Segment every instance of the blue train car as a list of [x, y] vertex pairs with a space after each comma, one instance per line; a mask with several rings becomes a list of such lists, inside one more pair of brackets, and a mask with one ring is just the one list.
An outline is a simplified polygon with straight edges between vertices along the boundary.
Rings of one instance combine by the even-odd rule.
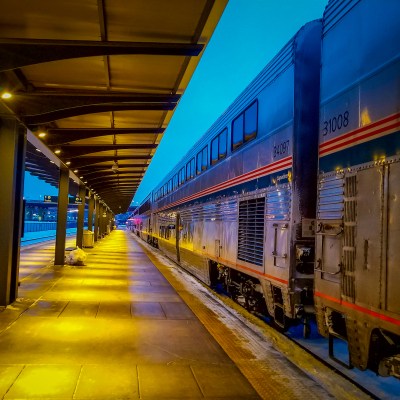
[[326, 8], [323, 21], [319, 148], [319, 163], [316, 247], [315, 297], [320, 332], [330, 339], [331, 356], [335, 358], [333, 342], [336, 337], [348, 342], [350, 365], [363, 369], [369, 368], [382, 375], [400, 376], [400, 191], [400, 2], [396, 0], [381, 1], [377, 0], [331, 0]]

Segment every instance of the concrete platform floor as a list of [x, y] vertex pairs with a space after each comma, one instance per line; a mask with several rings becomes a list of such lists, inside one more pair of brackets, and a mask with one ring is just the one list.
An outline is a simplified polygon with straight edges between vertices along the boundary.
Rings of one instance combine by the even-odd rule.
[[114, 231], [111, 235], [103, 239], [92, 249], [87, 249], [88, 259], [84, 267], [65, 266], [58, 270], [48, 264], [53, 254], [52, 246], [47, 245], [28, 249], [21, 254], [20, 287], [18, 300], [0, 312], [0, 398], [9, 399], [250, 399], [259, 399], [257, 393], [230, 359], [128, 233], [123, 231]]

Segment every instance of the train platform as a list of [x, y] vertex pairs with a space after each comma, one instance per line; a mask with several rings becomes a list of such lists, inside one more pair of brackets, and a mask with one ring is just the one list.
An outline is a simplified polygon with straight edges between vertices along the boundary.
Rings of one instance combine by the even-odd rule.
[[[308, 375], [288, 361], [271, 346], [267, 348], [267, 355], [256, 349], [260, 356], [255, 358], [248, 346], [249, 339], [239, 339], [230, 330], [224, 319], [192, 294], [182, 283], [188, 278], [176, 279], [178, 272], [141, 246], [130, 232], [117, 230], [95, 244], [94, 248], [85, 250], [88, 256], [84, 266], [66, 266], [56, 269], [50, 261], [54, 253], [51, 243], [32, 247], [21, 254], [19, 299], [0, 311], [0, 398], [7, 399], [257, 399], [305, 399], [359, 398], [357, 393], [342, 387], [342, 395], [337, 396], [313, 380]], [[74, 245], [70, 239], [66, 246]]]

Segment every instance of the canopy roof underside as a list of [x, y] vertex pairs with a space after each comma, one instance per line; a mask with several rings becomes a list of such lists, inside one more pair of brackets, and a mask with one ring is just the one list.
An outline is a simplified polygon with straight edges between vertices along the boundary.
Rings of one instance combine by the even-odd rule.
[[[225, 7], [227, 0], [45, 0], [29, 1], [2, 0], [0, 19], [0, 84], [2, 91], [13, 93], [11, 98], [1, 100], [1, 114], [16, 116], [28, 129], [29, 144], [26, 159], [26, 170], [56, 186], [58, 182], [58, 167], [70, 168], [70, 178], [97, 194], [115, 214], [127, 210], [175, 109], [181, 95], [187, 86], [202, 53]], [[41, 132], [47, 133], [44, 137], [38, 137]]]

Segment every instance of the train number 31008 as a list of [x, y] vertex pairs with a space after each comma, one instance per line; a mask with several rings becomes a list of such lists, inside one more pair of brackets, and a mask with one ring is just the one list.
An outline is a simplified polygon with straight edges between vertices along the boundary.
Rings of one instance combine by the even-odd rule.
[[323, 136], [333, 133], [343, 128], [348, 126], [349, 122], [349, 113], [350, 112], [346, 111], [342, 114], [338, 114], [338, 115], [323, 122]]

